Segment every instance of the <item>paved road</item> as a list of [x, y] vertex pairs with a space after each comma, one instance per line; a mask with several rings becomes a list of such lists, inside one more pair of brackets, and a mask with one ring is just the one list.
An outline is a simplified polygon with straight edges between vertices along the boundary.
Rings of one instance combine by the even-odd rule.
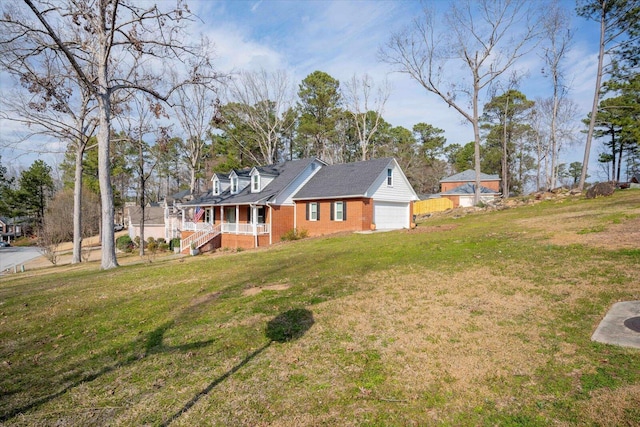
[[7, 268], [13, 270], [15, 265], [20, 270], [20, 266], [30, 260], [38, 257], [42, 255], [38, 248], [30, 247], [10, 247], [0, 247], [0, 275], [4, 273]]

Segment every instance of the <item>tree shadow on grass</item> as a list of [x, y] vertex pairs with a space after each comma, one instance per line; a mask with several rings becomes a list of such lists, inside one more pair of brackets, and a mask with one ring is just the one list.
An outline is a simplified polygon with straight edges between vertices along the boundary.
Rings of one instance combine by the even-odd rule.
[[0, 423], [5, 422], [22, 413], [38, 407], [63, 395], [68, 391], [78, 386], [92, 381], [103, 375], [120, 368], [128, 366], [153, 354], [157, 354], [179, 352], [186, 352], [205, 347], [213, 343], [213, 339], [174, 346], [168, 346], [163, 343], [164, 336], [169, 329], [174, 325], [174, 321], [170, 321], [163, 324], [154, 330], [148, 333], [142, 341], [143, 343], [144, 353], [140, 354], [136, 349], [140, 347], [140, 339], [137, 339], [116, 350], [116, 354], [126, 355], [123, 359], [121, 358], [93, 373], [83, 373], [80, 364], [71, 367], [68, 371], [74, 372], [79, 369], [81, 372], [70, 375], [64, 378], [64, 382], [70, 382], [65, 386], [56, 392], [41, 397], [23, 406], [14, 409], [4, 414], [0, 414]]
[[254, 351], [224, 374], [213, 381], [205, 388], [197, 394], [180, 409], [162, 424], [163, 427], [167, 426], [180, 417], [189, 410], [199, 401], [210, 393], [213, 389], [240, 369], [269, 347], [274, 342], [284, 343], [290, 341], [295, 340], [303, 336], [311, 327], [314, 323], [313, 315], [311, 311], [304, 309], [293, 309], [280, 314], [266, 324], [265, 335], [269, 340], [266, 344]]

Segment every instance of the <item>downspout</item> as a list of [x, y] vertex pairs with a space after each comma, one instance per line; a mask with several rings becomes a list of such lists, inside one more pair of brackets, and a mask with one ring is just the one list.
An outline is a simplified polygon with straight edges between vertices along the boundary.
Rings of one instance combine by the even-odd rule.
[[267, 205], [269, 208], [269, 245], [271, 245], [273, 244], [272, 239], [272, 226], [273, 212], [271, 204], [267, 203]]
[[294, 230], [297, 230], [297, 202], [294, 201]]

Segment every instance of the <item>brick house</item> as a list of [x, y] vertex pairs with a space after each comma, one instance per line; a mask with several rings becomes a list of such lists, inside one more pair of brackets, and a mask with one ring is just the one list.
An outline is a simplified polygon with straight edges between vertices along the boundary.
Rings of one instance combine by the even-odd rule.
[[[441, 190], [438, 196], [452, 200], [454, 208], [461, 206], [466, 207], [473, 206], [473, 202], [475, 193], [475, 170], [468, 169], [462, 172], [440, 180]], [[480, 190], [480, 198], [482, 202], [489, 202], [500, 196], [500, 179], [498, 175], [492, 175], [481, 173], [480, 178], [481, 187]]]
[[410, 228], [413, 202], [418, 198], [395, 159], [390, 158], [335, 165], [329, 165], [316, 158], [289, 161], [273, 165], [255, 167], [243, 170], [234, 170], [227, 174], [214, 174], [212, 178], [212, 190], [201, 198], [177, 206], [182, 210], [181, 245], [183, 253], [191, 246], [207, 251], [222, 247], [239, 248], [250, 248], [266, 246], [280, 241], [283, 235], [292, 230], [305, 230], [310, 237], [344, 231], [370, 230], [374, 224], [377, 229], [391, 229]]

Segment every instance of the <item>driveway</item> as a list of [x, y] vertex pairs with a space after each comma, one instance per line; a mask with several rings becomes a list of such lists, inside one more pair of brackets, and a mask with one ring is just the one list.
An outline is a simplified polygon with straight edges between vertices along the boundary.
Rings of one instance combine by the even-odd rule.
[[32, 247], [15, 247], [0, 247], [0, 275], [4, 273], [8, 269], [13, 270], [15, 265], [19, 269], [28, 261], [41, 256], [42, 254], [38, 248]]

